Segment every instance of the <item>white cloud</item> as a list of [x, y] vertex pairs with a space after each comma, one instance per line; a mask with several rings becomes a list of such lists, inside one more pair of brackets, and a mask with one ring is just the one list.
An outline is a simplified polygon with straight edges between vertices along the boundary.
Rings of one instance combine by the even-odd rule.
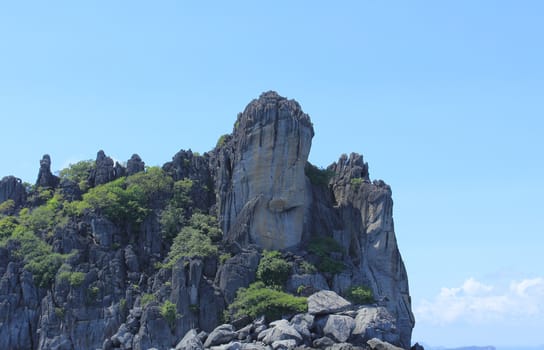
[[422, 300], [414, 309], [418, 321], [440, 325], [449, 324], [460, 321], [475, 324], [508, 319], [512, 320], [527, 317], [540, 317], [544, 319], [544, 278], [540, 277], [518, 281], [511, 281], [509, 285], [488, 285], [471, 278], [467, 279], [461, 287], [447, 288], [442, 288], [438, 295], [432, 300]]

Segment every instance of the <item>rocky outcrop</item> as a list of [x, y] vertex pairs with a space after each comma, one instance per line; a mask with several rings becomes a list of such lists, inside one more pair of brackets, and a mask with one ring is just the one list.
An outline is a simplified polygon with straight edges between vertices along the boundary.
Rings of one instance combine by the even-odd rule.
[[371, 287], [380, 304], [385, 307], [396, 321], [399, 335], [398, 345], [406, 348], [410, 346], [411, 332], [415, 324], [415, 320], [411, 310], [411, 301], [409, 293], [408, 280], [405, 267], [397, 245], [393, 222], [392, 211], [393, 205], [391, 188], [381, 180], [370, 183], [368, 179], [368, 166], [359, 154], [351, 154], [349, 158], [342, 156], [338, 162], [331, 165], [328, 169], [335, 174], [330, 182], [337, 210], [343, 222], [342, 229], [333, 231], [333, 235], [343, 246], [346, 252], [349, 252], [350, 263], [354, 265], [349, 277], [342, 280], [341, 275], [336, 279], [333, 288], [341, 293], [351, 285], [363, 285]]
[[97, 186], [114, 180], [119, 177], [124, 175], [125, 169], [118, 163], [114, 163], [113, 159], [105, 155], [104, 151], [100, 150], [97, 154], [95, 164], [95, 168], [91, 172], [88, 182], [93, 186]]
[[[297, 102], [284, 98], [273, 92], [266, 92], [250, 103], [238, 117], [232, 134], [222, 137], [213, 151], [202, 155], [181, 149], [163, 168], [169, 186], [180, 189], [184, 197], [174, 209], [170, 207], [175, 190], [147, 194], [146, 203], [135, 203], [135, 210], [144, 205], [145, 218], [132, 222], [108, 217], [100, 210], [85, 209], [80, 212], [66, 203], [84, 198], [86, 187], [65, 178], [60, 184], [50, 170], [50, 157], [43, 156], [37, 185], [54, 189], [62, 194], [62, 204], [55, 211], [66, 210], [61, 219], [36, 234], [61, 262], [58, 271], [51, 271], [51, 283], [37, 285], [24, 257], [10, 254], [18, 248], [15, 239], [0, 247], [0, 348], [59, 349], [101, 348], [105, 350], [162, 348], [199, 349], [290, 349], [294, 348], [345, 349], [408, 347], [414, 323], [405, 268], [397, 246], [393, 224], [391, 190], [383, 181], [371, 181], [367, 164], [360, 154], [344, 155], [324, 171], [307, 163], [313, 132], [312, 124]], [[279, 249], [281, 258], [290, 266], [284, 291], [308, 297], [308, 312], [267, 323], [263, 316], [253, 321], [247, 315], [222, 326], [224, 310], [235, 300], [237, 291], [255, 281], [263, 249]], [[192, 214], [198, 212], [217, 216], [223, 232], [223, 240], [216, 236], [212, 241], [218, 254], [205, 258], [189, 255], [171, 262], [167, 257], [172, 243], [172, 234], [164, 235], [164, 214], [169, 211], [176, 218], [176, 231], [188, 225]], [[100, 150], [87, 182], [91, 188], [145, 170], [145, 164], [135, 153], [124, 168]], [[0, 203], [12, 199], [16, 208], [1, 215], [17, 215], [19, 207], [28, 207], [30, 212], [43, 203], [38, 200], [27, 201], [24, 185], [13, 176], [0, 180]], [[349, 297], [348, 289], [358, 286], [370, 287], [375, 299], [368, 305], [355, 305], [341, 296]]]
[[46, 188], [56, 188], [59, 183], [59, 178], [51, 173], [51, 159], [49, 155], [45, 154], [40, 161], [40, 167], [37, 180], [36, 182], [36, 186]]
[[[273, 92], [267, 92], [249, 104], [237, 119], [234, 131], [216, 151], [216, 157], [219, 219], [221, 227], [226, 234], [227, 239], [234, 237], [239, 241], [250, 242], [267, 249], [280, 249], [294, 247], [300, 243], [302, 235], [306, 202], [306, 180], [304, 171], [314, 133], [309, 117], [303, 112], [297, 102], [284, 98]], [[249, 209], [250, 213], [250, 221], [237, 226], [238, 216]], [[242, 238], [238, 230], [247, 226], [247, 237]]]
[[133, 175], [137, 173], [145, 170], [145, 164], [142, 160], [138, 154], [133, 154], [129, 160], [127, 161], [126, 174], [128, 176]]
[[0, 181], [0, 204], [8, 200], [14, 200], [14, 206], [18, 207], [23, 204], [26, 200], [27, 195], [25, 187], [20, 179], [13, 176], [5, 176]]

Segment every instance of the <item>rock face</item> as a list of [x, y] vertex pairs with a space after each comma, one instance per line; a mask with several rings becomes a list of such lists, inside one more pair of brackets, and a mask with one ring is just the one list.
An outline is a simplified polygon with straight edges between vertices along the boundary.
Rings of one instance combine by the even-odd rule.
[[51, 159], [49, 155], [45, 154], [40, 161], [40, 169], [38, 175], [37, 181], [36, 182], [36, 186], [47, 188], [56, 188], [59, 183], [59, 178], [51, 173]]
[[[370, 347], [377, 349], [409, 348], [414, 320], [412, 313], [406, 271], [397, 246], [393, 224], [391, 190], [383, 181], [371, 181], [367, 164], [360, 154], [344, 155], [325, 170], [316, 168], [307, 162], [314, 127], [297, 102], [284, 98], [273, 92], [266, 92], [250, 103], [238, 117], [232, 134], [222, 137], [215, 149], [202, 155], [181, 149], [163, 168], [159, 180], [168, 190], [154, 190], [137, 194], [138, 201], [127, 204], [145, 214], [138, 220], [107, 217], [105, 210], [85, 208], [81, 213], [68, 203], [86, 198], [88, 187], [64, 178], [61, 184], [51, 172], [49, 155], [42, 158], [37, 184], [60, 193], [52, 225], [37, 223], [33, 232], [27, 232], [25, 240], [40, 240], [40, 249], [59, 265], [31, 261], [33, 254], [15, 254], [22, 244], [15, 235], [0, 244], [0, 349], [169, 349], [289, 349], [294, 348], [361, 349]], [[253, 321], [248, 315], [221, 326], [227, 306], [235, 300], [237, 291], [255, 282], [264, 249], [282, 250], [278, 255], [290, 265], [284, 291], [308, 297], [308, 311], [266, 324], [264, 316]], [[15, 217], [5, 220], [3, 236], [9, 236], [19, 222], [19, 209], [28, 208], [27, 215], [49, 213], [54, 200], [45, 211], [34, 210], [45, 203], [27, 197], [24, 185], [16, 177], [5, 177], [0, 182], [0, 203], [10, 200], [0, 214]], [[224, 232], [202, 237], [219, 253], [203, 258], [185, 255], [173, 261], [168, 258], [175, 234], [164, 228], [189, 229], [206, 236], [212, 226], [217, 232], [215, 218]], [[93, 170], [82, 175], [91, 188], [145, 170], [145, 164], [135, 153], [124, 167], [99, 150]], [[356, 305], [346, 300], [350, 287], [369, 287], [375, 298], [369, 305]], [[101, 205], [117, 204], [126, 197], [125, 188], [118, 188]], [[39, 272], [47, 283], [38, 283]], [[202, 216], [193, 222], [195, 212]]]
[[[240, 235], [247, 236], [243, 239], [266, 249], [282, 249], [299, 245], [302, 235], [306, 202], [306, 180], [304, 171], [314, 133], [309, 117], [303, 112], [297, 102], [281, 97], [276, 92], [267, 92], [249, 104], [237, 120], [232, 137], [228, 138], [218, 151], [218, 200], [220, 225], [228, 238], [240, 241]], [[240, 224], [238, 220], [249, 217], [240, 214], [250, 211], [249, 220]], [[239, 232], [244, 228], [247, 232]]]
[[17, 207], [21, 205], [25, 202], [27, 196], [25, 187], [22, 183], [21, 179], [17, 178], [13, 176], [5, 176], [0, 181], [0, 204], [8, 200], [14, 200], [14, 206]]
[[114, 162], [112, 158], [106, 156], [103, 150], [100, 150], [97, 154], [96, 160], [95, 162], [96, 166], [91, 173], [89, 179], [89, 183], [95, 186], [109, 182], [116, 179], [120, 176], [124, 175], [124, 169], [118, 163], [114, 164]]
[[129, 176], [135, 174], [139, 172], [144, 171], [145, 167], [145, 163], [142, 160], [138, 154], [133, 154], [129, 160], [127, 162], [126, 174]]

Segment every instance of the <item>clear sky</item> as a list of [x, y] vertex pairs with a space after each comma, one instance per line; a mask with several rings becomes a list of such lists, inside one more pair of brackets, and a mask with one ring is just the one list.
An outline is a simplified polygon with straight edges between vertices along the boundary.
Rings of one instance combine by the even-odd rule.
[[220, 1], [4, 1], [0, 6], [0, 176], [12, 174], [34, 183], [42, 154], [51, 154], [53, 171], [78, 160], [94, 159], [99, 148], [122, 162], [137, 152], [148, 165], [161, 165], [182, 148], [202, 152], [212, 149], [220, 135], [231, 131], [238, 112], [263, 91], [274, 90], [284, 96], [298, 100], [311, 117], [316, 131], [309, 160], [322, 167], [334, 162], [341, 153], [361, 152], [369, 163], [371, 177], [384, 179], [393, 187], [395, 223], [399, 245], [407, 267], [417, 322], [413, 340], [435, 345], [543, 345], [544, 313], [544, 175], [544, 1], [391, 1], [364, 0], [339, 2], [305, 1]]

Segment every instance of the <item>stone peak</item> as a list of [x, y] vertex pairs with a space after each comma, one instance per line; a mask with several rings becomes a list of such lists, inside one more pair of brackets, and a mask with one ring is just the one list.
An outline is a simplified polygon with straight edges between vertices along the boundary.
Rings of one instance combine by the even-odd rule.
[[291, 119], [303, 125], [311, 128], [313, 133], [313, 125], [309, 116], [303, 112], [299, 103], [293, 99], [288, 99], [280, 95], [274, 91], [268, 91], [262, 93], [258, 98], [251, 101], [245, 108], [243, 113], [239, 114], [235, 125], [242, 126], [241, 130], [251, 129], [255, 126], [261, 126], [269, 124], [281, 119]]

